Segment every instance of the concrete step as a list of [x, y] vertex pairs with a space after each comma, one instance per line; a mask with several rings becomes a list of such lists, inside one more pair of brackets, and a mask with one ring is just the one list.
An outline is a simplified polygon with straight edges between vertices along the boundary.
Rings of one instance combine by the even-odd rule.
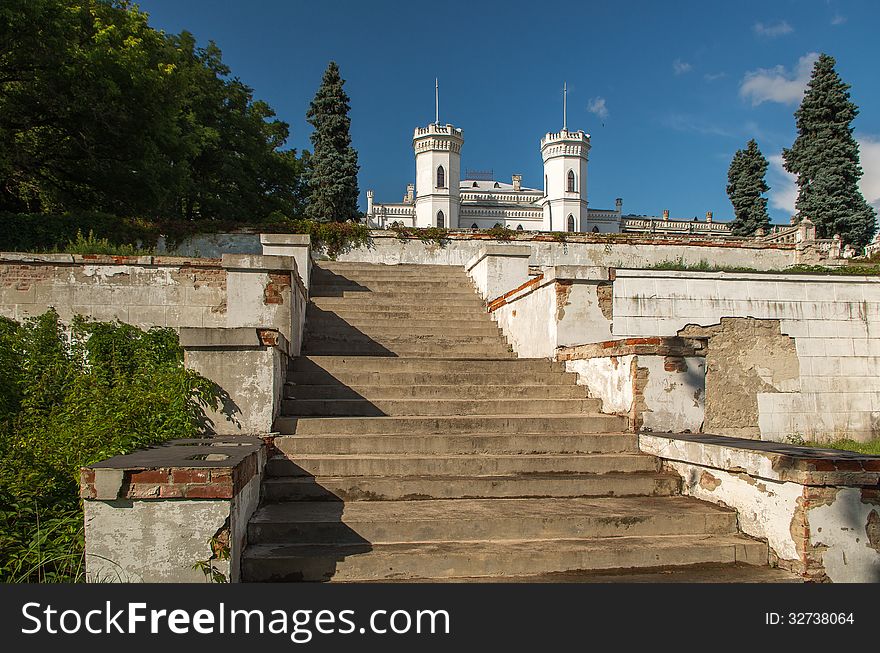
[[336, 370], [332, 373], [321, 369], [310, 371], [291, 371], [288, 378], [291, 383], [304, 384], [341, 384], [354, 387], [361, 386], [387, 385], [388, 387], [403, 386], [417, 387], [421, 384], [444, 385], [513, 387], [519, 383], [529, 386], [537, 385], [558, 388], [576, 385], [576, 375], [559, 372], [547, 372], [497, 373], [424, 371], [420, 372], [370, 371], [354, 371]]
[[415, 307], [402, 305], [389, 307], [385, 306], [375, 307], [363, 304], [349, 306], [340, 304], [325, 309], [311, 302], [307, 307], [307, 320], [317, 314], [322, 314], [335, 321], [342, 322], [368, 320], [382, 322], [387, 322], [424, 320], [449, 322], [454, 321], [480, 322], [495, 324], [484, 305], [465, 307], [457, 307], [453, 312], [443, 306], [432, 305]]
[[282, 455], [274, 456], [267, 463], [266, 472], [269, 477], [334, 476], [500, 476], [518, 474], [597, 474], [643, 472], [657, 472], [660, 463], [656, 457], [638, 453], [564, 454], [514, 454], [510, 455], [488, 454], [439, 455], [401, 454], [313, 454], [299, 455], [292, 459]]
[[423, 305], [436, 302], [445, 305], [459, 305], [463, 304], [480, 305], [485, 305], [482, 299], [471, 289], [436, 291], [416, 289], [402, 289], [390, 291], [356, 291], [350, 290], [332, 291], [324, 287], [317, 286], [310, 290], [310, 299], [314, 301], [319, 299], [324, 300], [344, 300], [347, 304], [362, 301], [368, 301], [389, 304], [404, 304]]
[[263, 505], [253, 516], [248, 527], [248, 541], [255, 543], [306, 543], [315, 544], [356, 543], [365, 540], [373, 543], [454, 541], [596, 538], [630, 536], [736, 534], [737, 519], [735, 511], [685, 497], [670, 497], [610, 498], [546, 498], [352, 502], [343, 505], [335, 502], [287, 502]]
[[374, 435], [452, 433], [498, 433], [503, 434], [564, 432], [571, 433], [604, 433], [625, 431], [628, 421], [621, 416], [600, 414], [579, 414], [575, 415], [508, 415], [351, 417], [317, 417], [305, 418], [290, 416], [277, 417], [274, 430], [283, 435]]
[[281, 413], [286, 416], [356, 416], [455, 415], [540, 415], [590, 413], [599, 413], [602, 401], [595, 399], [437, 399], [428, 400], [420, 399], [284, 399]]
[[243, 555], [242, 573], [246, 581], [311, 580], [358, 581], [383, 579], [523, 576], [567, 571], [675, 566], [708, 563], [741, 563], [767, 565], [767, 544], [736, 535], [675, 535], [668, 536], [532, 540], [371, 544], [367, 541], [332, 545], [309, 544], [264, 544], [248, 547]]
[[[542, 359], [508, 359], [504, 360], [479, 358], [470, 360], [452, 359], [448, 360], [440, 359], [406, 358], [383, 359], [344, 356], [315, 356], [305, 355], [294, 358], [291, 364], [291, 372], [325, 370], [331, 373], [343, 371], [348, 373], [370, 371], [378, 371], [383, 374], [405, 372], [481, 373], [523, 374], [528, 373], [565, 373], [564, 363]], [[577, 376], [571, 373], [572, 379]]]
[[289, 383], [285, 385], [285, 399], [364, 399], [370, 401], [400, 399], [440, 400], [453, 399], [463, 400], [468, 399], [480, 400], [486, 399], [587, 399], [587, 390], [584, 386], [572, 385], [545, 385], [531, 384], [509, 385], [491, 385], [435, 384], [431, 377], [424, 377], [420, 380], [425, 385], [395, 385], [378, 383], [369, 385], [350, 385], [342, 383], [319, 385]]
[[410, 358], [415, 357], [425, 359], [431, 358], [444, 359], [455, 358], [465, 360], [473, 359], [481, 353], [493, 359], [505, 358], [516, 359], [514, 352], [505, 351], [499, 347], [487, 347], [485, 352], [475, 352], [474, 348], [452, 347], [439, 351], [435, 348], [411, 348], [400, 346], [393, 350], [377, 345], [346, 349], [341, 346], [323, 345], [303, 346], [302, 353], [307, 355], [365, 357], [380, 358], [384, 360], [397, 357]]
[[430, 279], [383, 279], [351, 280], [336, 276], [328, 279], [312, 277], [311, 290], [318, 291], [322, 294], [332, 294], [342, 292], [432, 292], [462, 292], [475, 294], [475, 287], [468, 279], [446, 279], [442, 280]]
[[443, 434], [351, 435], [297, 435], [276, 437], [274, 441], [278, 450], [292, 457], [307, 454], [469, 454], [515, 454], [568, 453], [639, 452], [638, 435], [631, 433], [553, 433], [498, 434], [484, 433]]
[[340, 315], [353, 311], [394, 311], [404, 309], [420, 313], [424, 310], [433, 309], [440, 314], [444, 314], [450, 317], [454, 317], [463, 309], [469, 309], [476, 313], [486, 313], [485, 304], [477, 296], [452, 299], [436, 299], [423, 295], [415, 295], [410, 298], [402, 298], [398, 296], [373, 296], [369, 297], [310, 297], [310, 302], [320, 308], [335, 312]]
[[395, 264], [337, 261], [328, 261], [315, 261], [314, 267], [323, 271], [337, 273], [361, 271], [370, 272], [387, 272], [393, 274], [399, 274], [407, 272], [444, 273], [466, 274], [463, 266], [413, 263], [399, 263]]
[[419, 319], [418, 316], [406, 320], [388, 319], [375, 319], [363, 314], [353, 317], [349, 316], [344, 319], [337, 313], [306, 312], [306, 331], [313, 329], [323, 331], [334, 329], [354, 329], [373, 332], [377, 330], [384, 333], [393, 334], [401, 332], [426, 333], [458, 332], [480, 334], [501, 334], [500, 327], [486, 315], [471, 319]]
[[680, 490], [680, 477], [675, 474], [657, 472], [623, 473], [610, 472], [603, 474], [528, 473], [493, 476], [333, 476], [269, 477], [263, 481], [263, 496], [265, 501], [364, 501], [532, 497], [666, 496], [678, 494]]
[[504, 339], [499, 334], [479, 335], [450, 333], [438, 334], [417, 334], [413, 333], [391, 334], [380, 334], [370, 335], [351, 330], [347, 333], [340, 331], [324, 332], [306, 327], [303, 344], [347, 343], [351, 346], [377, 344], [392, 348], [409, 345], [415, 346], [454, 347], [471, 346], [476, 350], [480, 350], [486, 346], [506, 346]]

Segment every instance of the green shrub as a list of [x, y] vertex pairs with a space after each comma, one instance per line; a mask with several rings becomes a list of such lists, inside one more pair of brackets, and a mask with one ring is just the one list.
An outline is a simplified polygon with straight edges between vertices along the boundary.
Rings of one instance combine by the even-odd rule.
[[483, 232], [495, 239], [504, 241], [511, 240], [516, 233], [515, 231], [503, 225], [497, 224], [489, 229], [484, 230]]
[[68, 242], [61, 250], [66, 253], [73, 254], [96, 254], [122, 256], [131, 256], [151, 254], [155, 251], [151, 249], [142, 249], [130, 244], [115, 245], [105, 238], [97, 238], [92, 230], [85, 238], [79, 230], [75, 239]]
[[159, 225], [148, 221], [120, 217], [106, 213], [50, 214], [30, 214], [0, 213], [0, 251], [44, 252], [51, 251], [65, 251], [69, 244], [76, 243], [81, 234], [90, 234], [92, 238], [114, 245], [149, 248], [155, 247], [160, 231]]
[[80, 467], [113, 456], [174, 438], [199, 436], [204, 430], [204, 407], [217, 408], [218, 392], [214, 383], [183, 367], [182, 354], [174, 330], [156, 328], [146, 332], [125, 324], [95, 322], [76, 317], [66, 331], [54, 310], [20, 324], [0, 317], [0, 582], [44, 582], [81, 580], [83, 569], [83, 515], [78, 493]]

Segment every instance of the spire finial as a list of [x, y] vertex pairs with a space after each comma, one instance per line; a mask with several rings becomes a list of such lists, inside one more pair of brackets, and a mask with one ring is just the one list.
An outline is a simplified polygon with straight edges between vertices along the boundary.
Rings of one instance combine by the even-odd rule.
[[567, 132], [567, 82], [564, 82], [563, 97], [563, 130]]
[[438, 78], [435, 78], [435, 125], [439, 125], [439, 83]]

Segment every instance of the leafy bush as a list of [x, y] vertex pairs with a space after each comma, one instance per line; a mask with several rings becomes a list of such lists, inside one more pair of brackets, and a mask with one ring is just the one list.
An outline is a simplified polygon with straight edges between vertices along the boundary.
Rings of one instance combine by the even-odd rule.
[[442, 247], [447, 243], [448, 239], [449, 230], [437, 227], [413, 228], [404, 226], [396, 222], [389, 226], [390, 230], [395, 232], [398, 238], [402, 240], [411, 239], [417, 239], [424, 243], [434, 242]]
[[183, 367], [182, 354], [174, 330], [155, 328], [145, 332], [126, 324], [93, 322], [77, 316], [66, 331], [54, 310], [20, 324], [0, 317], [0, 582], [60, 582], [81, 580], [83, 569], [83, 514], [78, 494], [80, 466], [174, 438], [198, 436], [204, 429], [204, 406], [217, 407], [218, 392], [214, 383]]
[[109, 245], [128, 245], [135, 249], [138, 245], [145, 248], [155, 247], [160, 231], [159, 226], [148, 221], [120, 217], [104, 213], [50, 214], [0, 213], [0, 251], [44, 252], [49, 251], [66, 251], [67, 246], [81, 238], [81, 234], [90, 234], [91, 238], [106, 240]]
[[516, 233], [515, 231], [503, 225], [497, 224], [489, 229], [484, 230], [483, 232], [495, 239], [504, 241], [511, 240]]
[[75, 254], [96, 254], [122, 256], [131, 256], [151, 254], [154, 251], [150, 249], [142, 249], [130, 244], [115, 245], [105, 238], [97, 238], [92, 230], [85, 238], [79, 230], [76, 239], [68, 242], [66, 246], [61, 249], [66, 253]]

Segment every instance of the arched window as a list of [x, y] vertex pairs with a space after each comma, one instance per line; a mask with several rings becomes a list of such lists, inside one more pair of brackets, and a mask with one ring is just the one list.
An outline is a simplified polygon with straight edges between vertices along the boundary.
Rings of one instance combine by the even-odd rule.
[[478, 223], [473, 223], [471, 227], [471, 229], [477, 229], [479, 228], [477, 224]]
[[475, 180], [472, 184], [472, 187], [477, 188], [478, 186], [478, 184]]
[[442, 228], [446, 227], [445, 226], [445, 217], [443, 212], [442, 210], [437, 212], [437, 227]]
[[575, 230], [575, 221], [573, 216], [569, 214], [567, 224], [568, 222], [568, 229], [566, 229], [570, 232], [574, 232]]
[[494, 183], [494, 188], [500, 188], [500, 184], [497, 182]]
[[548, 193], [547, 194], [548, 185], [548, 179], [546, 175], [545, 176], [544, 191], [545, 197]]
[[576, 192], [575, 183], [575, 175], [573, 171], [569, 170], [567, 178], [567, 192]]
[[519, 231], [523, 231], [523, 227], [521, 224], [517, 226], [516, 230]]
[[599, 233], [599, 229], [598, 226], [594, 226], [592, 229], [592, 233]]
[[445, 171], [443, 166], [438, 166], [437, 173], [437, 188], [444, 188], [446, 184], [445, 183]]

